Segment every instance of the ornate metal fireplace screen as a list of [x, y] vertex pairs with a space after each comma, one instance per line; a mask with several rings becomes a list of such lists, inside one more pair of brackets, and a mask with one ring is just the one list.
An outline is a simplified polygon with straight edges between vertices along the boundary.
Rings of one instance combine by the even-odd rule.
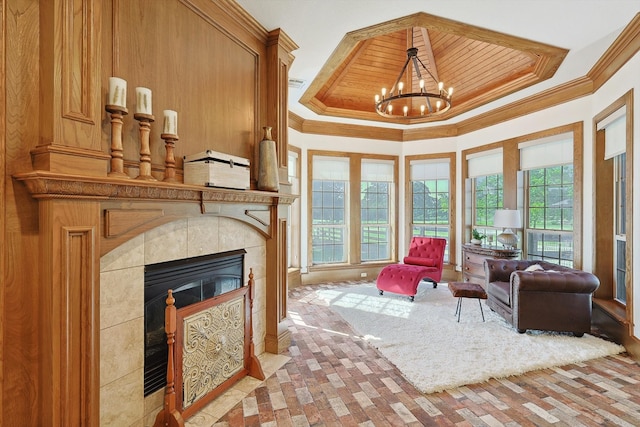
[[265, 376], [254, 352], [252, 324], [252, 311], [254, 286], [252, 269], [247, 285], [177, 310], [175, 306], [172, 291], [168, 291], [165, 312], [165, 330], [167, 338], [167, 369], [165, 395], [163, 409], [157, 414], [154, 427], [167, 426], [184, 426], [184, 421], [242, 378], [248, 375], [264, 381]]

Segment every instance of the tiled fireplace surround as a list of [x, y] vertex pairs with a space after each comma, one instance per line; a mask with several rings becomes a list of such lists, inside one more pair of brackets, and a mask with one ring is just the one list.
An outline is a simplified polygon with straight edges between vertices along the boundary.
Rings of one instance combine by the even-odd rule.
[[253, 326], [255, 350], [256, 354], [264, 353], [266, 304], [265, 291], [265, 236], [243, 222], [228, 218], [206, 216], [179, 220], [163, 225], [132, 238], [103, 256], [100, 262], [100, 426], [124, 425], [131, 426], [152, 425], [154, 416], [161, 408], [164, 389], [145, 398], [143, 390], [144, 344], [144, 265], [240, 249], [246, 249], [244, 266], [246, 283], [248, 279], [249, 268], [253, 269], [255, 284], [255, 293], [253, 311]]

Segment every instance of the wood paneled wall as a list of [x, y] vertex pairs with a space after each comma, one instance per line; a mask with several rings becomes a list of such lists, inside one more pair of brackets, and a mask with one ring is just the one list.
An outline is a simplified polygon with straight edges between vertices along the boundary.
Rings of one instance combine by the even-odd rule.
[[[283, 136], [288, 124], [286, 74], [296, 45], [282, 31], [267, 31], [232, 0], [6, 0], [0, 3], [2, 58], [0, 117], [5, 125], [0, 133], [0, 273], [0, 425], [43, 426], [99, 426], [99, 262], [105, 239], [104, 223], [105, 207], [119, 201], [106, 192], [91, 196], [109, 171], [111, 127], [109, 115], [104, 111], [110, 75], [126, 79], [128, 115], [123, 120], [124, 170], [132, 177], [137, 176], [140, 155], [138, 125], [132, 114], [136, 111], [135, 89], [138, 85], [152, 90], [154, 120], [150, 135], [152, 174], [159, 179], [157, 194], [180, 190], [162, 188], [166, 147], [160, 138], [164, 109], [178, 110], [177, 176], [181, 178], [182, 156], [209, 149], [251, 159], [253, 189], [257, 178], [257, 147], [264, 125], [281, 130], [275, 138], [286, 180], [287, 141]], [[42, 187], [33, 193], [17, 177], [35, 171], [53, 179], [63, 177], [64, 195], [47, 193]], [[78, 195], [74, 197], [74, 176], [97, 178], [96, 184], [77, 184]], [[286, 274], [275, 274], [269, 285], [286, 289]], [[266, 258], [287, 257], [280, 244]], [[287, 242], [279, 226], [271, 239]], [[131, 208], [137, 201], [120, 200], [118, 207]], [[271, 329], [277, 335], [279, 316], [273, 315]], [[152, 188], [143, 202], [154, 204]], [[166, 199], [156, 201], [159, 207], [173, 202]], [[277, 47], [275, 57], [267, 54], [272, 45]], [[170, 211], [179, 216], [182, 204]], [[272, 313], [280, 313], [282, 307], [272, 307]]]

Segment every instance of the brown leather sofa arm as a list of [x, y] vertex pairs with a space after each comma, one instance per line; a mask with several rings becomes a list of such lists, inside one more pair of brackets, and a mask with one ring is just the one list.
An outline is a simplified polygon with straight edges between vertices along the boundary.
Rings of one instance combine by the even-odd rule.
[[515, 271], [511, 276], [512, 292], [553, 292], [576, 293], [584, 293], [589, 294], [594, 292], [599, 286], [599, 279], [594, 275], [590, 273], [578, 270], [568, 271]]

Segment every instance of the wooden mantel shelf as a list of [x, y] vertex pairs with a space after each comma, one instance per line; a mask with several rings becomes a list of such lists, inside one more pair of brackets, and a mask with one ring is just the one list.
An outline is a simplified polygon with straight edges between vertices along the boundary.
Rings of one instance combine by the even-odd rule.
[[284, 205], [292, 204], [297, 196], [283, 193], [249, 190], [226, 189], [157, 181], [63, 174], [46, 171], [34, 171], [15, 175], [14, 179], [23, 182], [32, 196], [39, 200], [75, 200], [96, 202], [100, 204], [102, 227], [101, 253], [104, 254], [136, 235], [165, 223], [184, 218], [202, 215], [220, 216], [236, 219], [256, 229], [268, 238], [273, 237], [274, 229], [272, 210]]
[[192, 202], [202, 203], [213, 202], [268, 205], [279, 204], [290, 204], [294, 202], [297, 196], [289, 194], [251, 190], [242, 190], [224, 189], [158, 181], [72, 175], [62, 174], [45, 171], [34, 171], [29, 173], [15, 174], [14, 178], [25, 183], [32, 196], [37, 199], [50, 198], [62, 199], [67, 198], [71, 199], [116, 200]]

